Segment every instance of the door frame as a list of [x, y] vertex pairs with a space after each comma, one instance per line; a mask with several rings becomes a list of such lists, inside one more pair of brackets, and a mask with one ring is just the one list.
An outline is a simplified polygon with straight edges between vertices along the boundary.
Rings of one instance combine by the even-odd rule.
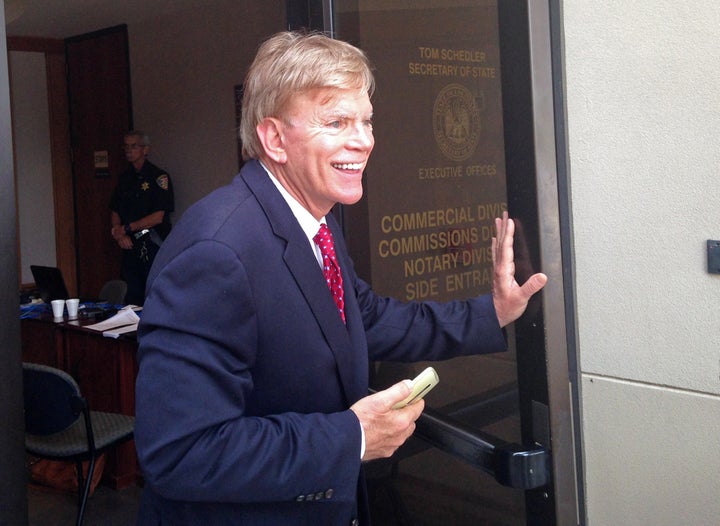
[[4, 344], [0, 348], [0, 355], [3, 365], [0, 369], [0, 417], [4, 423], [4, 432], [0, 434], [0, 463], [3, 467], [3, 474], [0, 480], [0, 524], [27, 524], [28, 517], [26, 489], [26, 474], [24, 444], [24, 427], [20, 333], [20, 322], [17, 315], [18, 304], [17, 287], [18, 283], [17, 260], [17, 215], [15, 193], [13, 142], [11, 124], [10, 85], [5, 28], [4, 1], [0, 0], [0, 97], [0, 184], [4, 190], [0, 194], [0, 298], [0, 314], [4, 322], [0, 325], [0, 338]]
[[580, 524], [584, 515], [584, 501], [582, 489], [582, 464], [580, 426], [580, 387], [578, 375], [571, 217], [570, 212], [569, 171], [564, 84], [561, 0], [528, 0], [529, 43], [533, 122], [535, 141], [534, 145], [542, 269], [550, 279], [543, 292], [550, 429], [557, 520], [559, 524]]

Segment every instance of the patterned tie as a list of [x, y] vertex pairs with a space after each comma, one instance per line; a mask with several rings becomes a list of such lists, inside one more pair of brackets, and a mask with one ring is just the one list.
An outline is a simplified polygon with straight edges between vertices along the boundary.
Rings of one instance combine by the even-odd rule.
[[332, 234], [327, 225], [323, 223], [318, 232], [313, 239], [315, 243], [319, 246], [321, 251], [323, 264], [323, 273], [338, 309], [343, 322], [345, 322], [344, 305], [344, 299], [341, 270], [337, 261]]

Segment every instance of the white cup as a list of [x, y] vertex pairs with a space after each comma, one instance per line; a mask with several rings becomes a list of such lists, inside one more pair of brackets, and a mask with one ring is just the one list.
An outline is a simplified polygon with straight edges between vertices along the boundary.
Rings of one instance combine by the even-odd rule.
[[79, 298], [73, 298], [71, 299], [67, 299], [65, 303], [66, 303], [69, 319], [73, 319], [77, 318], [78, 312], [79, 302]]
[[51, 300], [51, 304], [54, 318], [62, 318], [64, 313], [65, 301], [64, 299]]

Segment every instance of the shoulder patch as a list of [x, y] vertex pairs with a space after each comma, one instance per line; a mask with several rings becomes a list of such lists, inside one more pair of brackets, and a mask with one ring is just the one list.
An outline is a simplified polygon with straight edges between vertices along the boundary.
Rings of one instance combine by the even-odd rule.
[[158, 186], [164, 190], [168, 190], [169, 186], [169, 176], [166, 174], [162, 174], [156, 178], [156, 182]]

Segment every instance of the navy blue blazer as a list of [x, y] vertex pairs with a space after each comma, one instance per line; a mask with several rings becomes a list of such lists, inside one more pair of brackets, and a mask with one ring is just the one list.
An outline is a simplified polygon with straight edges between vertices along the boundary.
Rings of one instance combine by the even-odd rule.
[[139, 370], [136, 387], [136, 447], [146, 484], [137, 524], [209, 525], [283, 525], [368, 524], [360, 462], [361, 432], [357, 418], [349, 407], [368, 392], [368, 360], [418, 361], [505, 350], [505, 340], [489, 296], [449, 303], [407, 303], [375, 295], [367, 284], [356, 276], [337, 222], [328, 216], [344, 278], [346, 325], [342, 323], [307, 237], [260, 163], [249, 161], [229, 186], [218, 189], [188, 209], [161, 248], [151, 272], [139, 332]]

